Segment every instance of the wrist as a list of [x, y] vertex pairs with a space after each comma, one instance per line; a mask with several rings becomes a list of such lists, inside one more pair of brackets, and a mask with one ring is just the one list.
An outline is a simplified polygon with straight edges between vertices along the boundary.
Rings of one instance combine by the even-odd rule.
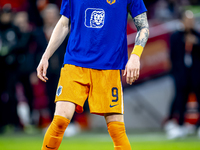
[[45, 52], [42, 57], [42, 59], [50, 60], [49, 59], [50, 57], [48, 53]]
[[42, 59], [45, 60], [49, 60], [49, 56], [45, 54], [43, 54]]
[[140, 59], [140, 57], [136, 54], [132, 53], [130, 57], [130, 58], [133, 57], [135, 58], [133, 59]]
[[131, 54], [134, 54], [140, 57], [141, 57], [141, 55], [143, 51], [144, 48], [140, 45], [135, 45], [133, 50]]

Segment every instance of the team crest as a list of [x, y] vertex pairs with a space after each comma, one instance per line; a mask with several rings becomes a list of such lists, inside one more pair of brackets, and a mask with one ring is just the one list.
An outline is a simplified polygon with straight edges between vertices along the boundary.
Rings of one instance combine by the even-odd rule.
[[88, 8], [87, 10], [86, 8], [85, 15], [85, 26], [88, 28], [102, 28], [104, 25], [105, 15], [105, 11], [103, 9], [97, 8]]
[[60, 96], [62, 92], [62, 88], [64, 87], [60, 86], [59, 86], [56, 93], [57, 96]]
[[115, 3], [117, 1], [115, 0], [107, 0], [107, 4], [108, 3], [111, 5]]

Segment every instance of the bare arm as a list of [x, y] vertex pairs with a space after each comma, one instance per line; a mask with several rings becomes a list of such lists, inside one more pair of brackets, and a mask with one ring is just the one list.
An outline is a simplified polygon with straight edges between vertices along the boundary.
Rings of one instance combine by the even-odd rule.
[[48, 66], [48, 61], [49, 59], [62, 43], [69, 32], [69, 26], [68, 28], [69, 20], [67, 17], [63, 16], [62, 15], [54, 29], [49, 42], [47, 47], [43, 55], [37, 68], [37, 76], [43, 81], [45, 82], [49, 79], [46, 77], [46, 73]]
[[146, 12], [144, 13], [143, 13], [137, 16], [133, 19], [135, 25], [137, 29], [137, 35], [135, 41], [135, 45], [142, 45], [140, 46], [145, 47], [147, 41], [149, 36], [149, 26], [148, 24]]
[[[135, 46], [139, 46], [143, 49], [145, 46], [149, 36], [149, 26], [148, 24], [146, 12], [134, 17], [134, 19], [133, 20], [137, 29], [137, 33], [135, 41]], [[124, 76], [127, 75], [126, 79], [127, 83], [131, 85], [133, 82], [139, 78], [140, 64], [140, 58], [139, 56], [135, 54], [131, 54], [131, 55], [128, 62], [127, 62], [124, 74]]]
[[44, 54], [43, 53], [43, 57], [47, 57], [45, 58], [49, 59], [57, 49], [62, 43], [69, 32], [69, 26], [68, 28], [69, 19], [67, 17], [63, 16], [61, 16], [61, 17], [54, 29], [49, 42]]

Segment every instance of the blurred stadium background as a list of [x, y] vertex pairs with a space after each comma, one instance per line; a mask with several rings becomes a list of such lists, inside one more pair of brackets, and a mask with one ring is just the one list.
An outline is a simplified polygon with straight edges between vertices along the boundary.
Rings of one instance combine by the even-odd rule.
[[[67, 38], [50, 60], [50, 65], [48, 72], [49, 81], [45, 84], [38, 80], [35, 71], [41, 57], [46, 47], [54, 27], [59, 18], [59, 9], [61, 4], [61, 0], [0, 0], [0, 64], [1, 68], [0, 75], [0, 149], [11, 150], [40, 149], [44, 133], [52, 119], [54, 110], [54, 100], [60, 69], [62, 65], [63, 57], [67, 43]], [[180, 20], [180, 13], [185, 10], [190, 10], [194, 13], [195, 19], [195, 29], [200, 32], [200, 0], [144, 0], [148, 11], [148, 16], [150, 28], [150, 37], [141, 58], [141, 71], [140, 78], [134, 85], [130, 86], [125, 83], [125, 78], [123, 78], [125, 109], [125, 122], [127, 130], [133, 149], [144, 150], [146, 149], [151, 150], [170, 150], [174, 149], [179, 150], [196, 150], [200, 149], [200, 145], [197, 133], [194, 126], [197, 122], [199, 117], [198, 108], [196, 97], [192, 92], [188, 98], [187, 109], [185, 116], [185, 125], [191, 134], [182, 138], [177, 140], [169, 141], [164, 129], [166, 124], [171, 103], [175, 94], [175, 86], [173, 77], [170, 74], [171, 67], [170, 54], [170, 38], [171, 34], [183, 26]], [[60, 149], [78, 149], [82, 150], [103, 149], [107, 150], [113, 148], [111, 139], [107, 133], [105, 121], [103, 117], [90, 114], [86, 103], [84, 114], [75, 114], [71, 124], [67, 130], [62, 144]], [[129, 17], [127, 26], [128, 48], [130, 54], [133, 47], [136, 34], [136, 29], [131, 18]]]

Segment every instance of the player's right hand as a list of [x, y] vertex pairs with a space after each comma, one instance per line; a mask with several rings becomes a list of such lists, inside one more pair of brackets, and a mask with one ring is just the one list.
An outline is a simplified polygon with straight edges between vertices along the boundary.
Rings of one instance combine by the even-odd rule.
[[42, 58], [37, 68], [37, 74], [38, 78], [44, 82], [45, 82], [49, 79], [46, 77], [47, 70], [49, 63], [48, 64], [48, 59], [44, 58]]

